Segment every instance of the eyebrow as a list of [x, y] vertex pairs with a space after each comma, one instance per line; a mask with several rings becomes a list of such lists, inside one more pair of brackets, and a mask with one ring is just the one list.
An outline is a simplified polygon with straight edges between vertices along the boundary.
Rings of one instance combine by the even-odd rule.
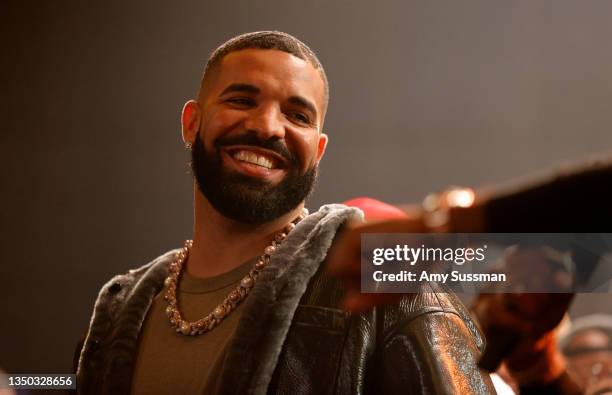
[[237, 92], [249, 93], [254, 94], [259, 94], [261, 90], [257, 87], [253, 85], [244, 83], [234, 83], [232, 84], [231, 84], [223, 90], [219, 96], [222, 96], [228, 93]]
[[316, 108], [313, 103], [303, 97], [299, 96], [292, 96], [287, 100], [291, 103], [298, 106], [304, 107], [314, 114], [316, 118], [317, 114]]

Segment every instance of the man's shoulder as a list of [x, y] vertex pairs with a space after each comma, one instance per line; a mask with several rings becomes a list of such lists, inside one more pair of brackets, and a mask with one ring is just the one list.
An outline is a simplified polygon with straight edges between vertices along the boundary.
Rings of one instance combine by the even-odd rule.
[[101, 291], [109, 290], [113, 285], [118, 284], [121, 288], [133, 284], [149, 273], [162, 270], [175, 258], [175, 254], [180, 250], [176, 249], [177, 250], [171, 250], [161, 255], [141, 266], [131, 269], [124, 273], [118, 274], [114, 276], [103, 286]]
[[171, 250], [161, 255], [149, 262], [139, 267], [129, 270], [125, 273], [119, 274], [114, 276], [103, 285], [99, 292], [95, 306], [106, 306], [109, 310], [109, 312], [112, 316], [132, 293], [136, 285], [145, 281], [152, 283], [153, 286], [161, 286], [163, 279], [167, 276], [169, 263], [174, 259], [175, 255], [179, 250]]
[[410, 322], [437, 315], [451, 316], [455, 316], [463, 322], [474, 340], [478, 349], [483, 350], [485, 345], [483, 336], [481, 331], [464, 304], [452, 291], [436, 286], [431, 286], [431, 288], [421, 290], [421, 292], [405, 295], [396, 303], [385, 308], [385, 322], [390, 324], [387, 330], [393, 331], [392, 326], [398, 325], [403, 326], [409, 324]]
[[319, 213], [317, 214], [324, 216], [341, 217], [344, 219], [356, 219], [363, 220], [364, 216], [362, 210], [356, 207], [349, 206], [339, 203], [328, 203], [330, 204], [325, 204], [320, 207], [315, 214]]

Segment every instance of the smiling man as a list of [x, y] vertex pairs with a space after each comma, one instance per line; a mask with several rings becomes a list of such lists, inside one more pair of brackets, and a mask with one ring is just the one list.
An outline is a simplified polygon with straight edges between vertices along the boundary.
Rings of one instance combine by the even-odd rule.
[[358, 210], [339, 205], [327, 205], [309, 216], [303, 205], [313, 186], [328, 139], [322, 129], [328, 102], [328, 82], [319, 60], [307, 46], [287, 33], [258, 31], [233, 38], [214, 51], [206, 66], [197, 99], [186, 102], [182, 116], [182, 137], [191, 154], [195, 179], [193, 240], [187, 240], [182, 248], [165, 254], [148, 264], [112, 279], [101, 289], [78, 364], [77, 381], [81, 393], [260, 393], [429, 393], [488, 393], [492, 388], [488, 377], [479, 372], [475, 364], [482, 341], [462, 306], [451, 296], [408, 297], [398, 305], [361, 314], [348, 314], [338, 307], [344, 291], [339, 283], [325, 274], [323, 261], [339, 227], [347, 220], [361, 215]]

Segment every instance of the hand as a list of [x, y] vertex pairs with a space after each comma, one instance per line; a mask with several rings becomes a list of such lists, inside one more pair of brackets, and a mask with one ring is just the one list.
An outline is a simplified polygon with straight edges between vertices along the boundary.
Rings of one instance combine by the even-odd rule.
[[487, 338], [488, 348], [485, 354], [485, 360], [493, 352], [504, 358], [506, 366], [515, 379], [522, 385], [548, 382], [559, 376], [566, 369], [563, 359], [556, 345], [554, 330], [561, 321], [574, 295], [567, 292], [572, 283], [563, 265], [557, 264], [559, 255], [546, 248], [521, 248], [511, 247], [505, 257], [505, 266], [510, 278], [512, 273], [514, 287], [520, 281], [526, 289], [534, 289], [549, 290], [555, 293], [483, 293], [478, 296], [472, 308]]
[[403, 294], [364, 293], [360, 293], [361, 281], [361, 233], [427, 233], [421, 214], [416, 210], [408, 211], [408, 218], [376, 222], [363, 224], [354, 222], [348, 224], [334, 244], [328, 258], [327, 270], [332, 275], [342, 279], [346, 287], [346, 295], [342, 305], [346, 310], [358, 312], [367, 310], [378, 305], [393, 303], [401, 298]]

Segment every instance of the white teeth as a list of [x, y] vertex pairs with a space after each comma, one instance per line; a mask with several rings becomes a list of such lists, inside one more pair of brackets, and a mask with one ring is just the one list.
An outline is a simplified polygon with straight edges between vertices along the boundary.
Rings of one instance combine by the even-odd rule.
[[271, 169], [275, 166], [272, 161], [263, 156], [258, 155], [253, 152], [249, 151], [241, 150], [233, 154], [234, 159], [254, 164], [270, 169]]

